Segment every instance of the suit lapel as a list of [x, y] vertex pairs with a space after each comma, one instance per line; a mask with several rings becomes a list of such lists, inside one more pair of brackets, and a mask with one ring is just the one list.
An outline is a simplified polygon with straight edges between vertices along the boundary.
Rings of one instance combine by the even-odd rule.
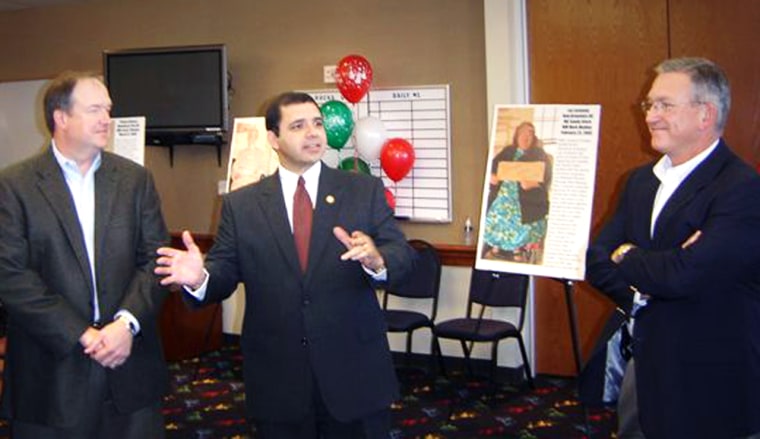
[[668, 224], [674, 216], [700, 192], [703, 188], [714, 180], [720, 171], [728, 157], [727, 150], [722, 139], [715, 150], [699, 165], [690, 174], [681, 184], [666, 203], [663, 208], [656, 222], [654, 232], [654, 237], [656, 238], [667, 229]]
[[[100, 168], [95, 172], [95, 203], [94, 246], [96, 265], [104, 245], [105, 236], [107, 235], [114, 202], [116, 197], [118, 184], [118, 169], [105, 151], [102, 155], [102, 160]], [[102, 277], [99, 273], [95, 276], [101, 279]]]
[[82, 231], [70, 192], [64, 178], [62, 171], [53, 154], [51, 148], [40, 157], [38, 174], [39, 178], [38, 187], [54, 212], [64, 231], [66, 237], [75, 255], [84, 276], [89, 280], [88, 285], [92, 285], [92, 277]]
[[[282, 187], [280, 182], [279, 171], [272, 175], [272, 176], [261, 181], [263, 188], [262, 192], [261, 207], [265, 215], [273, 236], [281, 252], [288, 263], [295, 272], [301, 275], [301, 270], [296, 248], [289, 222], [287, 211], [283, 197]], [[312, 230], [312, 239], [315, 234]]]
[[644, 242], [650, 243], [652, 241], [651, 224], [652, 211], [656, 194], [660, 183], [650, 167], [643, 185], [637, 185], [636, 198], [632, 205], [636, 208], [646, 210], [641, 214], [637, 213], [629, 216], [636, 223], [633, 228], [635, 235], [633, 242], [639, 243]]

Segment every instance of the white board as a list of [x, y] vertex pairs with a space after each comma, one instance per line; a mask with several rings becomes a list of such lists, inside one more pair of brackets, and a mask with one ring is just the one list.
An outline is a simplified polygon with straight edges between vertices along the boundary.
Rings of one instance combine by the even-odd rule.
[[24, 81], [4, 82], [0, 83], [0, 169], [33, 155], [46, 147], [49, 141], [49, 135], [45, 126], [42, 104], [42, 95], [48, 80]]
[[[398, 137], [404, 138], [412, 144], [416, 158], [413, 168], [405, 178], [395, 183], [383, 173], [379, 160], [369, 163], [372, 174], [383, 178], [385, 186], [393, 192], [396, 200], [395, 216], [413, 221], [426, 222], [452, 222], [451, 185], [451, 141], [449, 85], [429, 85], [414, 87], [382, 88], [372, 89], [358, 104], [352, 104], [345, 100], [338, 90], [305, 90], [321, 105], [328, 101], [335, 100], [345, 102], [352, 110], [355, 120], [368, 116], [373, 116], [383, 121], [389, 138]], [[354, 156], [354, 141], [353, 136], [340, 151], [329, 149], [324, 161], [334, 167], [343, 159]]]

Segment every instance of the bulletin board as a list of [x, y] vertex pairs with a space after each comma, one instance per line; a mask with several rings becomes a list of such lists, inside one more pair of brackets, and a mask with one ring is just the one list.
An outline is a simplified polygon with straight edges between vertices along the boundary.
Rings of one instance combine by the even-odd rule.
[[[371, 89], [359, 103], [353, 104], [345, 100], [337, 89], [306, 90], [320, 105], [331, 100], [343, 101], [352, 110], [355, 120], [368, 116], [373, 116], [383, 121], [389, 138], [398, 137], [404, 138], [412, 144], [415, 152], [415, 162], [413, 168], [405, 178], [396, 183], [387, 177], [382, 170], [379, 159], [369, 164], [372, 174], [382, 178], [385, 185], [394, 195], [396, 200], [396, 214], [398, 218], [417, 222], [446, 223], [452, 221], [451, 194], [451, 142], [449, 85], [429, 85], [425, 86]], [[324, 161], [331, 166], [336, 166], [341, 160], [355, 155], [355, 143], [352, 137], [340, 151], [329, 149]]]

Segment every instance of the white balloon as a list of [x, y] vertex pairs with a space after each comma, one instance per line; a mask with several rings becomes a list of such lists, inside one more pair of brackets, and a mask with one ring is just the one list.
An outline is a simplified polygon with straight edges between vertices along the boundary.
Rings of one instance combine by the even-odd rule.
[[360, 155], [365, 159], [369, 161], [373, 161], [379, 158], [383, 146], [387, 139], [387, 133], [383, 122], [377, 118], [369, 116], [358, 120], [354, 128], [354, 133], [356, 141], [356, 147]]

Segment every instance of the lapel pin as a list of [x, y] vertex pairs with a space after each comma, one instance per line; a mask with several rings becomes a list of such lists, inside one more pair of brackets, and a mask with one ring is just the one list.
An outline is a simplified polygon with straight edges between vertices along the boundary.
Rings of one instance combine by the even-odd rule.
[[335, 200], [335, 197], [332, 195], [327, 195], [325, 198], [326, 203], [331, 205], [334, 204]]

